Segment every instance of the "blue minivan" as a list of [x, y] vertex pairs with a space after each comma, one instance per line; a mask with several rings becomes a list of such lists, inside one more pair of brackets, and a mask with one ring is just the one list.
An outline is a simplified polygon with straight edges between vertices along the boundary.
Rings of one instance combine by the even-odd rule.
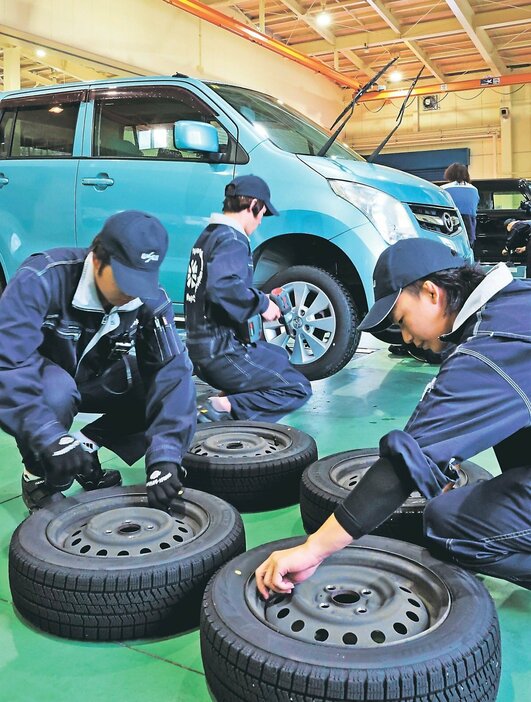
[[266, 219], [250, 241], [254, 251], [256, 283], [266, 291], [283, 284], [293, 303], [295, 335], [287, 336], [281, 326], [267, 325], [266, 338], [287, 348], [293, 361], [313, 380], [336, 372], [350, 360], [360, 339], [356, 324], [373, 300], [371, 275], [380, 252], [387, 246], [404, 237], [426, 237], [439, 240], [471, 260], [472, 255], [460, 215], [446, 192], [426, 181], [389, 168], [367, 163], [360, 155], [336, 141], [324, 156], [318, 155], [330, 134], [274, 97], [233, 85], [196, 80], [180, 74], [171, 77], [152, 77], [59, 85], [0, 94], [0, 284], [5, 285], [22, 261], [33, 252], [57, 246], [88, 246], [109, 214], [126, 209], [141, 209], [159, 217], [170, 233], [170, 248], [163, 267], [162, 282], [175, 304], [176, 319], [182, 318], [185, 276], [191, 247], [213, 212], [221, 209], [225, 185], [235, 176], [254, 172], [267, 181], [280, 216]]

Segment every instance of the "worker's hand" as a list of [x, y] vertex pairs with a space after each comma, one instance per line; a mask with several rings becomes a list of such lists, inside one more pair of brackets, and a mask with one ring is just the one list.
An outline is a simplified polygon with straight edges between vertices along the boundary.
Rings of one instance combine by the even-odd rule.
[[280, 310], [276, 303], [269, 299], [269, 304], [267, 309], [262, 313], [262, 317], [267, 321], [273, 321], [279, 319], [281, 315], [281, 311]]
[[501, 253], [504, 257], [505, 256], [508, 254], [508, 251], [505, 247], [504, 249], [502, 249]]
[[91, 455], [82, 448], [80, 442], [71, 435], [66, 434], [42, 450], [40, 457], [44, 467], [46, 485], [52, 489], [62, 491], [68, 489], [71, 485], [75, 475], [89, 477], [93, 469], [93, 460]]
[[179, 498], [183, 491], [183, 486], [182, 482], [186, 476], [186, 471], [179, 464], [168, 462], [161, 462], [148, 467], [147, 474], [146, 487], [149, 506], [157, 509], [167, 510], [171, 503]]
[[523, 254], [526, 250], [526, 247], [524, 246], [520, 247], [515, 248], [515, 253], [519, 254]]
[[273, 552], [255, 571], [256, 585], [261, 595], [267, 600], [269, 596], [269, 590], [282, 594], [291, 593], [295, 584], [304, 581], [313, 574], [324, 558], [320, 554], [313, 550], [311, 544], [307, 542], [299, 546], [285, 550]]

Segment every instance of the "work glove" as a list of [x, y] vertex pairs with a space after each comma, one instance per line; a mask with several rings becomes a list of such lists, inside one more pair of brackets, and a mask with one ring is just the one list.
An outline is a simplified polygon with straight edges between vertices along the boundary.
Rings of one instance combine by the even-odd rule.
[[48, 487], [56, 491], [64, 491], [70, 487], [76, 474], [89, 477], [93, 469], [93, 457], [83, 449], [79, 441], [71, 435], [66, 434], [41, 450], [40, 458], [45, 472], [45, 482]]
[[155, 508], [165, 510], [182, 494], [183, 488], [182, 482], [186, 476], [186, 470], [178, 464], [169, 462], [162, 462], [150, 466], [147, 471], [147, 475], [146, 486], [149, 506]]

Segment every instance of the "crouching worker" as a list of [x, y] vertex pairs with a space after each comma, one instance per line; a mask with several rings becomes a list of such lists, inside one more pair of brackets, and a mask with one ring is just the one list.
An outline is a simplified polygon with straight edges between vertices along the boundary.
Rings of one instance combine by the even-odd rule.
[[[309, 577], [327, 556], [374, 529], [397, 509], [415, 488], [429, 499], [424, 516], [424, 528], [428, 544], [435, 554], [471, 570], [508, 580], [531, 590], [531, 374], [528, 367], [531, 354], [531, 316], [522, 312], [531, 310], [531, 281], [514, 280], [503, 262], [486, 274], [478, 268], [469, 266], [445, 245], [421, 239], [406, 239], [386, 249], [379, 258], [374, 274], [376, 302], [359, 327], [367, 331], [380, 331], [394, 322], [400, 326], [404, 340], [437, 352], [442, 339], [458, 344], [453, 353], [443, 360], [438, 375], [428, 387], [403, 431], [392, 431], [380, 440], [379, 458], [334, 513], [301, 547], [274, 553], [256, 570], [257, 586], [266, 599], [270, 588], [277, 592], [290, 592], [295, 584]], [[492, 446], [503, 473], [489, 480], [452, 489], [459, 463]]]
[[268, 296], [252, 286], [253, 266], [249, 238], [259, 225], [263, 216], [278, 215], [270, 200], [270, 192], [266, 183], [256, 175], [239, 176], [226, 186], [222, 214], [213, 214], [208, 225], [193, 247], [187, 277], [185, 296], [187, 346], [197, 374], [201, 379], [221, 391], [220, 395], [209, 398], [198, 410], [198, 421], [213, 421], [229, 419], [250, 419], [260, 421], [276, 421], [287, 413], [301, 406], [312, 395], [309, 381], [290, 364], [287, 352], [282, 348], [262, 340], [250, 341], [247, 335], [249, 320], [257, 315], [270, 322], [280, 317], [280, 309]]
[[[168, 246], [168, 233], [156, 218], [138, 211], [124, 211], [109, 218], [89, 249], [72, 248], [54, 249], [30, 256], [22, 265], [0, 299], [0, 427], [15, 438], [24, 464], [22, 496], [30, 512], [52, 499], [60, 499], [76, 479], [86, 491], [122, 484], [118, 470], [102, 470], [96, 450], [105, 445], [130, 465], [146, 454], [148, 504], [165, 509], [181, 490], [182, 472], [180, 464], [195, 429], [196, 413], [191, 364], [174, 328], [171, 302], [158, 284], [158, 274]], [[68, 433], [77, 411], [104, 414], [75, 435]]]

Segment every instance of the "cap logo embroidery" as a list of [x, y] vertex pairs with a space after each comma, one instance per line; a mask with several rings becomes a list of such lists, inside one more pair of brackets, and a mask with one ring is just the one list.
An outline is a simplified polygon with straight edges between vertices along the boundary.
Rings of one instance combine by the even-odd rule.
[[141, 254], [141, 259], [147, 263], [151, 262], [152, 261], [158, 261], [159, 259], [159, 254], [158, 254], [153, 251], [149, 253], [145, 252]]

